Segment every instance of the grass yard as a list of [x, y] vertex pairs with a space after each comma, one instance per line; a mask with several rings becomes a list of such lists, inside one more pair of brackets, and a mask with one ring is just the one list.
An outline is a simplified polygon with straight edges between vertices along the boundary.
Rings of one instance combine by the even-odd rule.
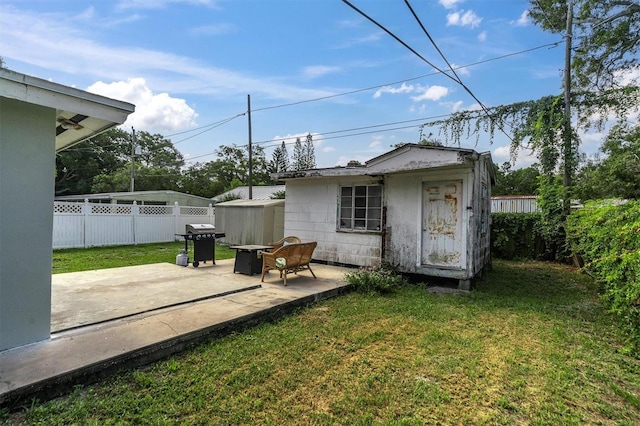
[[[118, 246], [96, 247], [88, 249], [62, 249], [53, 251], [53, 273], [61, 273], [129, 266], [164, 262], [175, 263], [177, 253], [184, 248], [184, 241], [179, 242], [146, 244], [131, 246]], [[215, 253], [217, 259], [234, 258], [235, 250], [230, 249], [226, 246], [216, 245]]]
[[[640, 361], [620, 353], [622, 337], [597, 299], [595, 283], [568, 267], [548, 263], [495, 261], [493, 270], [468, 295], [431, 294], [422, 286], [405, 287], [387, 297], [353, 293], [306, 308], [276, 323], [262, 325], [194, 348], [155, 364], [118, 374], [95, 385], [76, 389], [72, 394], [47, 403], [36, 403], [20, 412], [0, 414], [0, 423], [61, 425], [78, 424], [221, 424], [413, 425], [434, 424], [529, 424], [548, 425], [585, 424], [640, 425]], [[166, 261], [175, 261], [176, 250], [169, 247]], [[130, 255], [119, 254], [127, 262]], [[94, 264], [91, 256], [84, 262]]]

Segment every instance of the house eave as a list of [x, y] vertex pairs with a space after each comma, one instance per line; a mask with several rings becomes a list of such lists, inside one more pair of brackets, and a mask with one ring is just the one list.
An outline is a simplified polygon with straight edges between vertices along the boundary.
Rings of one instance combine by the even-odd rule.
[[0, 69], [0, 96], [32, 104], [56, 109], [56, 122], [51, 124], [56, 127], [55, 150], [57, 152], [83, 141], [125, 122], [127, 118], [136, 108], [133, 104], [109, 98], [6, 69]]

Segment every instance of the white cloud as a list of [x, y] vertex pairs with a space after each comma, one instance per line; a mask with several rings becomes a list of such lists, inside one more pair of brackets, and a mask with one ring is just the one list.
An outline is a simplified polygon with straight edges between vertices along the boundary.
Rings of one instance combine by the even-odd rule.
[[517, 20], [512, 23], [516, 26], [526, 26], [530, 24], [529, 14], [529, 10], [524, 10], [526, 11], [523, 11], [518, 20]]
[[523, 148], [520, 148], [515, 152], [515, 161], [511, 161], [514, 159], [512, 156], [509, 144], [504, 146], [497, 147], [491, 151], [493, 162], [499, 165], [505, 162], [511, 163], [514, 169], [526, 168], [538, 162], [537, 156], [531, 151]]
[[463, 11], [458, 12], [454, 12], [447, 15], [447, 26], [467, 26], [471, 28], [475, 28], [481, 23], [482, 19], [476, 15], [473, 11], [470, 10], [463, 13]]
[[158, 9], [163, 8], [170, 4], [185, 4], [209, 6], [215, 6], [215, 1], [211, 0], [121, 0], [115, 5], [119, 9]]
[[372, 33], [366, 36], [355, 38], [342, 43], [338, 44], [333, 47], [335, 49], [344, 49], [359, 45], [364, 44], [374, 43], [380, 40], [384, 34], [382, 31], [377, 31], [379, 32]]
[[451, 65], [458, 75], [469, 76], [470, 74], [470, 73], [467, 67], [458, 66], [452, 63]]
[[451, 107], [452, 112], [456, 112], [461, 110], [463, 103], [463, 101], [456, 101], [458, 102], [454, 102]]
[[[298, 137], [303, 144], [306, 140], [307, 136], [310, 133], [312, 137], [314, 148], [319, 148], [324, 142], [323, 134], [311, 132], [302, 132], [300, 133], [289, 134], [283, 135], [277, 135], [271, 139], [275, 142], [281, 143], [283, 140], [288, 150], [292, 149]], [[293, 152], [291, 150], [290, 154]]]
[[444, 7], [448, 9], [450, 9], [456, 7], [458, 3], [461, 3], [465, 0], [439, 0], [439, 3]]
[[486, 41], [487, 37], [487, 32], [485, 31], [481, 31], [483, 32], [479, 33], [477, 37], [478, 41], [482, 42]]
[[232, 33], [236, 31], [236, 26], [231, 24], [225, 23], [218, 23], [220, 24], [215, 24], [197, 27], [191, 28], [189, 33], [196, 36], [205, 35], [221, 35], [228, 34]]
[[126, 80], [132, 76], [144, 76], [149, 83], [170, 93], [207, 95], [214, 99], [244, 96], [248, 93], [266, 99], [293, 101], [317, 98], [333, 95], [330, 91], [311, 88], [304, 88], [282, 83], [267, 76], [260, 78], [230, 70], [202, 64], [199, 60], [160, 51], [134, 47], [106, 45], [92, 39], [90, 23], [80, 26], [65, 14], [42, 14], [19, 11], [12, 8], [0, 6], [0, 39], [2, 43], [2, 57], [7, 61], [13, 59], [47, 70], [52, 73], [59, 72], [74, 75], [80, 80], [97, 81], [95, 80], [112, 81]]
[[321, 151], [325, 153], [328, 153], [336, 151], [335, 147], [329, 146], [323, 147]]
[[408, 85], [403, 82], [401, 86], [397, 88], [394, 88], [390, 86], [385, 86], [379, 89], [374, 93], [373, 98], [377, 99], [384, 93], [396, 94], [401, 93], [410, 93], [414, 91], [414, 85]]
[[87, 91], [116, 99], [133, 103], [136, 107], [135, 112], [131, 114], [122, 126], [133, 127], [140, 130], [162, 133], [191, 127], [196, 125], [195, 120], [198, 114], [188, 105], [184, 99], [173, 98], [166, 93], [154, 94], [143, 78], [131, 78], [126, 81], [120, 81], [112, 83], [97, 82], [87, 88]]
[[448, 94], [448, 88], [441, 86], [433, 85], [435, 86], [430, 86], [422, 89], [422, 94], [416, 96], [412, 96], [412, 100], [415, 102], [420, 102], [426, 100], [434, 100], [432, 101], [438, 100]]
[[318, 65], [314, 66], [308, 66], [303, 69], [304, 75], [309, 78], [316, 78], [321, 77], [328, 74], [340, 72], [343, 68], [336, 66], [331, 66]]

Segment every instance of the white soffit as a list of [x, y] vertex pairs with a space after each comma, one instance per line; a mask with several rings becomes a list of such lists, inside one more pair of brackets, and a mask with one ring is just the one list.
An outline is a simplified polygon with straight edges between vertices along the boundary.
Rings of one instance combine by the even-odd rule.
[[56, 128], [55, 150], [57, 152], [123, 123], [135, 109], [135, 105], [122, 101], [116, 100], [45, 80], [4, 69], [0, 69], [0, 96], [42, 106], [56, 108], [56, 122], [51, 124]]

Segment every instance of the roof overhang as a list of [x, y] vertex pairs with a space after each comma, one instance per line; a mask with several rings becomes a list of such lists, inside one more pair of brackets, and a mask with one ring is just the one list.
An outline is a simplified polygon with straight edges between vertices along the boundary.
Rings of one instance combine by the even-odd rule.
[[0, 96], [7, 98], [56, 109], [56, 122], [51, 124], [56, 128], [55, 148], [57, 152], [83, 141], [125, 122], [127, 118], [135, 109], [135, 105], [122, 101], [116, 100], [45, 80], [4, 69], [0, 69]]
[[363, 165], [294, 171], [272, 174], [275, 179], [285, 181], [293, 179], [338, 177], [349, 176], [379, 176], [427, 170], [466, 167], [473, 167], [474, 162], [489, 155], [489, 153], [478, 154], [475, 150], [470, 149], [421, 145], [415, 144], [406, 144], [368, 161]]

